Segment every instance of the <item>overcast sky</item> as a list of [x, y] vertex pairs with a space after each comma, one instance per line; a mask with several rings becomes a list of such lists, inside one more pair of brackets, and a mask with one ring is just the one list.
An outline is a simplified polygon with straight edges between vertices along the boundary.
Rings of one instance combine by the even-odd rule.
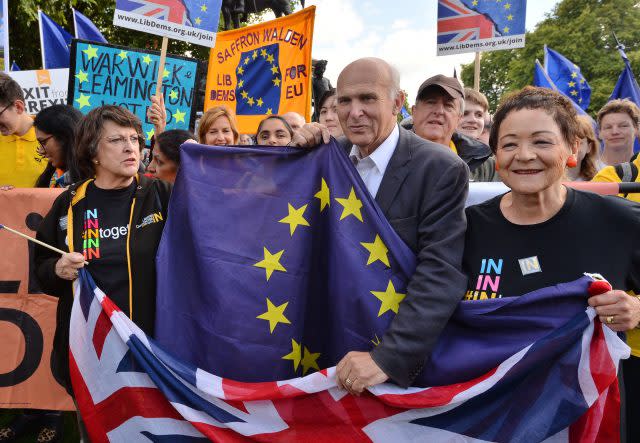
[[[306, 5], [316, 4], [316, 14], [313, 44], [313, 58], [329, 60], [325, 77], [329, 78], [334, 86], [339, 72], [346, 64], [360, 57], [373, 56], [382, 58], [392, 63], [401, 71], [401, 87], [408, 92], [409, 103], [413, 104], [418, 87], [426, 78], [439, 73], [452, 76], [454, 67], [460, 72], [460, 64], [473, 61], [474, 54], [465, 54], [436, 57], [436, 36], [437, 0], [307, 0]], [[526, 30], [532, 30], [556, 4], [558, 0], [534, 0], [527, 3]]]

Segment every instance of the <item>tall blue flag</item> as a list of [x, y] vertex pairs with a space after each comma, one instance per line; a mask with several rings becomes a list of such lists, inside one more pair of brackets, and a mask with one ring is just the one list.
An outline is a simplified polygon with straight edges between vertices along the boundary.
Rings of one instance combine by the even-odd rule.
[[[618, 48], [620, 54], [625, 64], [623, 71], [621, 73], [609, 99], [609, 101], [616, 99], [622, 99], [626, 98], [632, 101], [640, 107], [640, 88], [632, 71], [630, 63], [624, 51], [624, 46], [619, 45]], [[640, 142], [636, 136], [634, 143], [634, 152], [640, 152]]]
[[215, 374], [243, 381], [283, 380], [335, 365], [349, 350], [368, 351], [378, 344], [406, 294], [406, 283], [413, 273], [415, 257], [390, 226], [345, 154], [333, 143], [314, 150], [295, 150], [287, 148], [239, 148], [186, 145], [182, 149], [179, 175], [172, 193], [169, 215], [157, 256], [158, 293], [157, 298], [156, 337], [161, 345], [177, 356]]
[[545, 69], [549, 77], [556, 86], [558, 90], [562, 92], [580, 106], [583, 110], [587, 109], [590, 103], [591, 93], [591, 89], [588, 83], [582, 74], [580, 68], [561, 54], [549, 48], [545, 44], [544, 51], [544, 61]]
[[70, 47], [73, 36], [64, 29], [43, 12], [39, 9], [39, 19], [42, 57], [43, 65], [43, 69], [69, 68], [70, 64]]
[[91, 20], [78, 11], [72, 8], [74, 19], [74, 23], [75, 37], [81, 39], [91, 41], [104, 43], [108, 43], [106, 39]]

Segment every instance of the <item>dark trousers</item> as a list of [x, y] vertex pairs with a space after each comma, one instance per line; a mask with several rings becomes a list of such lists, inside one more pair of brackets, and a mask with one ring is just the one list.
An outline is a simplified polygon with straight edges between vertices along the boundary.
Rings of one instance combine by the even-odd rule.
[[622, 361], [622, 365], [624, 381], [626, 416], [626, 434], [627, 442], [640, 442], [640, 357], [631, 356], [629, 359]]

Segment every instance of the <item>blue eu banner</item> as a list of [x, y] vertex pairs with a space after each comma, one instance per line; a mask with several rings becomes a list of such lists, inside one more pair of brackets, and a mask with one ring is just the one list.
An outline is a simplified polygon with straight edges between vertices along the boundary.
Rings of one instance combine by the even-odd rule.
[[414, 269], [414, 255], [391, 228], [341, 148], [334, 142], [311, 151], [285, 148], [246, 148], [185, 145], [182, 150], [180, 171], [171, 197], [170, 210], [157, 258], [158, 285], [156, 336], [161, 345], [179, 357], [217, 375], [241, 381], [284, 380], [333, 366], [350, 350], [369, 350], [376, 346], [406, 296], [406, 284]]
[[584, 110], [589, 107], [591, 95], [591, 89], [588, 83], [582, 74], [580, 68], [574, 63], [558, 52], [551, 49], [545, 45], [544, 50], [545, 69], [548, 75], [560, 92], [570, 98]]

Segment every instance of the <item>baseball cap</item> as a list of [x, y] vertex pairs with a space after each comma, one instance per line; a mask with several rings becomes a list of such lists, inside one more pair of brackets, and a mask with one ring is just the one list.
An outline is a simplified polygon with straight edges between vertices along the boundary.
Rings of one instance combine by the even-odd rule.
[[427, 89], [433, 86], [437, 86], [444, 90], [447, 94], [453, 98], [465, 98], [463, 87], [457, 79], [453, 77], [449, 77], [439, 74], [429, 78], [422, 83], [418, 90], [416, 100], [420, 99]]

